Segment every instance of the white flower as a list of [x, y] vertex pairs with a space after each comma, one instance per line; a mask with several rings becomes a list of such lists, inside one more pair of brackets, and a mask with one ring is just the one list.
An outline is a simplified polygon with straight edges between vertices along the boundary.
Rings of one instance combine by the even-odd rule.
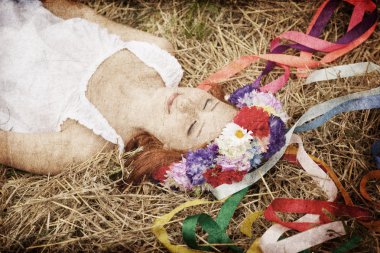
[[243, 155], [247, 150], [251, 148], [250, 142], [253, 138], [251, 135], [252, 132], [245, 129], [234, 123], [228, 123], [223, 130], [221, 135], [215, 140], [219, 148], [219, 152], [229, 158], [237, 158]]
[[238, 125], [234, 123], [228, 123], [222, 131], [221, 137], [222, 136], [231, 140], [234, 144], [234, 145], [238, 145], [249, 142], [253, 137], [251, 136], [252, 132], [245, 129]]

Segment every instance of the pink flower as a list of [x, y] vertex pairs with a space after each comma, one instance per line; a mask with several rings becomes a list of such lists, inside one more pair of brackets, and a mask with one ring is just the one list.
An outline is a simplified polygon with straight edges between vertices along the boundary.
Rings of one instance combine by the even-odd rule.
[[223, 171], [231, 170], [238, 171], [248, 171], [250, 168], [250, 160], [253, 156], [254, 155], [246, 151], [246, 153], [239, 157], [234, 159], [224, 156], [219, 156], [217, 159], [217, 164], [221, 166]]
[[168, 179], [164, 182], [167, 184], [170, 179], [174, 180], [177, 186], [182, 187], [186, 189], [191, 189], [193, 186], [190, 181], [186, 174], [186, 159], [183, 158], [182, 162], [174, 163], [170, 166], [170, 170], [168, 170], [166, 174], [167, 178]]

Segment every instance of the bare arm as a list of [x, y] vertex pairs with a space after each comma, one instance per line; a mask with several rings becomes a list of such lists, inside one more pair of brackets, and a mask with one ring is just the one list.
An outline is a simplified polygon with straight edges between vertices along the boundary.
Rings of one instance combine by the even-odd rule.
[[149, 33], [132, 28], [115, 22], [106, 18], [101, 15], [97, 14], [94, 10], [87, 6], [83, 4], [74, 2], [67, 0], [43, 0], [43, 5], [54, 14], [64, 19], [67, 19], [79, 17], [98, 24], [108, 29], [110, 32], [120, 36], [124, 41], [136, 40], [149, 42], [155, 44], [161, 48], [171, 53], [175, 52], [171, 43], [167, 39], [155, 36]]
[[57, 174], [73, 163], [77, 164], [86, 161], [104, 149], [108, 150], [112, 149], [113, 145], [107, 142], [100, 137], [95, 135], [88, 129], [80, 125], [73, 121], [66, 121], [63, 126], [61, 132], [34, 134], [28, 134], [0, 131], [0, 163], [33, 173], [42, 174]]

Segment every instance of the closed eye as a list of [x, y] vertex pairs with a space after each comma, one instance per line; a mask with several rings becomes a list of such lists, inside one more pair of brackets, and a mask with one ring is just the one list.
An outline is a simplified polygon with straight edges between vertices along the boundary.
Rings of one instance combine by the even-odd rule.
[[187, 134], [187, 136], [190, 136], [194, 130], [195, 126], [195, 125], [197, 122], [198, 121], [194, 121], [190, 126], [188, 129]]
[[205, 103], [203, 109], [204, 111], [208, 105], [212, 102], [212, 99], [208, 98]]

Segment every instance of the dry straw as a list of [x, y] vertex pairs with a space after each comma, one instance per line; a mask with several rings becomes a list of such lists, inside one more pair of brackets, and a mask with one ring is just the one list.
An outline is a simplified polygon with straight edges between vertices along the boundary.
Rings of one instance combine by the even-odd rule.
[[[54, 177], [32, 175], [8, 168], [0, 168], [0, 252], [29, 250], [61, 252], [84, 251], [166, 252], [151, 232], [150, 228], [155, 218], [170, 211], [180, 204], [195, 198], [213, 199], [211, 194], [196, 195], [171, 191], [148, 182], [136, 187], [124, 185], [121, 168], [115, 153], [102, 153], [83, 164], [71, 168], [66, 172]], [[321, 1], [292, 2], [288, 1], [214, 2], [167, 1], [155, 2], [108, 2], [101, 0], [85, 2], [102, 14], [118, 22], [168, 38], [177, 49], [176, 55], [186, 72], [181, 86], [194, 86], [209, 74], [240, 55], [265, 53], [270, 40], [282, 32], [289, 30], [303, 31]], [[380, 138], [380, 114], [378, 110], [344, 113], [335, 117], [318, 129], [302, 134], [306, 150], [332, 167], [356, 204], [365, 207], [369, 206], [359, 195], [358, 188], [361, 177], [375, 166], [370, 160], [369, 150], [371, 143]], [[285, 162], [279, 162], [262, 180], [254, 185], [239, 207], [228, 230], [234, 241], [246, 250], [253, 241], [240, 233], [236, 228], [250, 211], [265, 209], [274, 197], [283, 197], [313, 199], [326, 199], [321, 191], [301, 169]], [[311, 106], [335, 97], [379, 86], [379, 74], [365, 76], [307, 85], [293, 76], [288, 84], [278, 95], [293, 122]], [[380, 64], [380, 36], [378, 28], [370, 39], [348, 54], [338, 59], [334, 64], [342, 64], [363, 61], [370, 61]], [[215, 217], [221, 204], [186, 209], [178, 214], [167, 228], [173, 243], [182, 244], [180, 227], [185, 216], [203, 211]], [[379, 236], [364, 229], [353, 221], [348, 220], [349, 233], [358, 233], [364, 238], [355, 252], [379, 252]], [[335, 15], [324, 36], [333, 41], [343, 33], [349, 18], [349, 6]], [[254, 79], [264, 67], [262, 63], [251, 67], [243, 73], [225, 84], [226, 91], [230, 91]], [[272, 224], [260, 218], [253, 226], [253, 237], [259, 237]], [[326, 252], [346, 241], [344, 237], [313, 248], [313, 252]], [[370, 187], [371, 194], [379, 196], [379, 186]]]

